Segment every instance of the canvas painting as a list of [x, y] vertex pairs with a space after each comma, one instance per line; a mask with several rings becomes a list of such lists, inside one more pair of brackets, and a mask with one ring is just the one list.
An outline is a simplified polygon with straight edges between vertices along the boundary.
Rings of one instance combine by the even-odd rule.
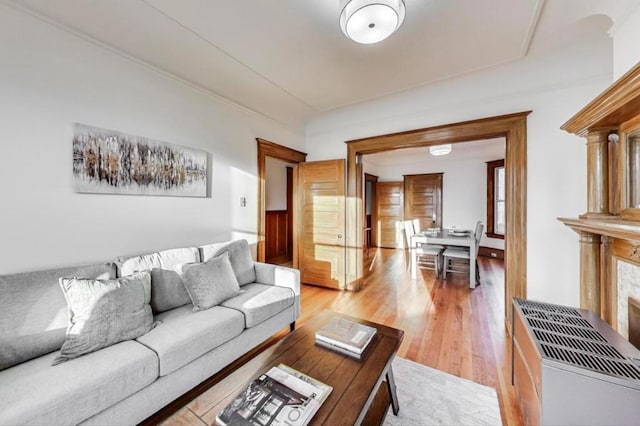
[[98, 128], [75, 123], [73, 139], [73, 168], [74, 190], [81, 193], [91, 193], [201, 197], [207, 197], [207, 152], [174, 145], [139, 136], [125, 134], [115, 131]]

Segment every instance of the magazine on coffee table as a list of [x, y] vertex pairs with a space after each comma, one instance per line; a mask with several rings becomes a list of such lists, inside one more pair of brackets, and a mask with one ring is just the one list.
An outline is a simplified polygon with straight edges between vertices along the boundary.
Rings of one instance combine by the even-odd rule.
[[377, 332], [375, 328], [371, 327], [338, 317], [333, 318], [315, 333], [316, 343], [334, 346], [356, 354], [361, 355]]
[[278, 368], [293, 376], [298, 378], [303, 381], [309, 383], [317, 389], [317, 394], [315, 398], [321, 405], [333, 390], [332, 387], [324, 383], [288, 366], [284, 364], [279, 364]]
[[330, 350], [354, 359], [360, 361], [364, 360], [365, 352], [360, 354], [329, 343], [320, 340], [316, 340], [315, 344], [320, 347]]
[[282, 364], [277, 367], [273, 367], [266, 373], [251, 382], [216, 418], [216, 423], [222, 425], [250, 425], [264, 426], [268, 425], [281, 426], [302, 426], [307, 425], [332, 390], [331, 387]]

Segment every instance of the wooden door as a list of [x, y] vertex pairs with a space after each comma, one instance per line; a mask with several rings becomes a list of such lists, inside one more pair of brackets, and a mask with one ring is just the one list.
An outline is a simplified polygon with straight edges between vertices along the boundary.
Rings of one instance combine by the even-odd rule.
[[345, 288], [345, 164], [344, 160], [329, 160], [323, 161], [299, 163], [300, 213], [299, 267], [303, 283], [341, 289]]
[[442, 227], [442, 173], [434, 174], [404, 175], [404, 220], [410, 220], [419, 219], [420, 225], [420, 230], [431, 227]]
[[376, 239], [379, 247], [394, 248], [403, 248], [404, 244], [402, 231], [403, 209], [403, 182], [377, 182], [377, 223], [374, 227], [377, 238]]

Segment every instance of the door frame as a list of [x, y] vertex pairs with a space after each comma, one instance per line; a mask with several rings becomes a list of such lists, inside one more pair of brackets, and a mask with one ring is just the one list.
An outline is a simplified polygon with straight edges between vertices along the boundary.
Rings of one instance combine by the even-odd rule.
[[287, 220], [287, 250], [286, 248], [287, 256], [287, 260], [293, 261], [293, 255], [294, 219], [297, 215], [292, 213], [296, 207], [294, 203], [294, 187], [295, 189], [293, 166], [285, 166], [286, 174], [286, 190]]
[[505, 316], [509, 327], [511, 315], [510, 303], [512, 297], [526, 298], [527, 293], [526, 270], [526, 248], [527, 227], [526, 220], [527, 198], [527, 117], [532, 111], [525, 111], [512, 114], [497, 116], [462, 122], [347, 141], [347, 197], [354, 202], [347, 203], [347, 288], [357, 290], [363, 287], [363, 266], [361, 220], [363, 182], [362, 155], [399, 149], [430, 146], [448, 143], [452, 144], [496, 137], [506, 137], [505, 171], [506, 183], [505, 282]]
[[[364, 182], [371, 182], [371, 211], [372, 209], [371, 216], [372, 228], [370, 232], [370, 246], [377, 247], [377, 237], [373, 231], [374, 224], [377, 223], [377, 188], [378, 176], [368, 173], [364, 173]], [[365, 220], [366, 214], [366, 210], [367, 209], [363, 208], [363, 220]], [[366, 201], [363, 196], [363, 200]]]
[[293, 198], [292, 203], [294, 207], [294, 211], [288, 213], [294, 215], [293, 222], [293, 257], [292, 261], [294, 269], [298, 267], [297, 225], [297, 212], [295, 212], [297, 204], [297, 179], [298, 169], [297, 164], [306, 161], [307, 154], [278, 144], [261, 138], [256, 138], [257, 146], [258, 196], [258, 224], [257, 247], [257, 259], [260, 263], [265, 261], [265, 227], [266, 221], [265, 217], [266, 213], [266, 157], [274, 158], [288, 162], [294, 165], [293, 170]]

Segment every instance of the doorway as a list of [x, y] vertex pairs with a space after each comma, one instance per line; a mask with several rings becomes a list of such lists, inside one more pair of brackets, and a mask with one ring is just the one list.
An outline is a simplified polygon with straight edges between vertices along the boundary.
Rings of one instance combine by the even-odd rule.
[[[357, 200], [363, 200], [363, 182], [362, 155], [404, 148], [421, 147], [499, 137], [504, 137], [506, 141], [505, 171], [507, 200], [506, 209], [505, 258], [505, 315], [508, 327], [510, 323], [510, 301], [512, 297], [526, 297], [526, 171], [526, 120], [530, 111], [457, 123], [360, 139], [347, 142], [348, 155], [347, 160], [347, 183], [348, 197]], [[347, 212], [347, 222], [356, 225], [348, 228], [347, 245], [351, 248], [347, 253], [347, 264], [356, 266], [348, 269], [347, 285], [349, 289], [360, 290], [363, 286], [362, 227], [362, 202], [350, 203]]]
[[292, 266], [293, 252], [293, 218], [294, 214], [293, 203], [293, 164], [267, 156], [265, 182], [267, 183], [265, 194], [265, 259], [267, 263], [285, 266]]
[[370, 247], [377, 245], [377, 236], [373, 228], [375, 223], [377, 223], [377, 188], [378, 176], [373, 175], [368, 173], [364, 173], [365, 186], [364, 191], [364, 216], [363, 220], [364, 226], [364, 250], [368, 258], [369, 255]]
[[291, 186], [290, 190], [292, 195], [287, 203], [287, 209], [290, 212], [287, 218], [288, 224], [291, 230], [291, 237], [289, 241], [291, 245], [292, 267], [297, 268], [298, 264], [297, 223], [297, 216], [295, 207], [297, 204], [297, 186], [298, 164], [306, 161], [307, 154], [266, 140], [261, 138], [256, 138], [258, 148], [258, 223], [257, 260], [260, 262], [266, 262], [266, 226], [267, 222], [266, 217], [266, 194], [267, 158], [279, 160], [289, 163], [291, 167]]

